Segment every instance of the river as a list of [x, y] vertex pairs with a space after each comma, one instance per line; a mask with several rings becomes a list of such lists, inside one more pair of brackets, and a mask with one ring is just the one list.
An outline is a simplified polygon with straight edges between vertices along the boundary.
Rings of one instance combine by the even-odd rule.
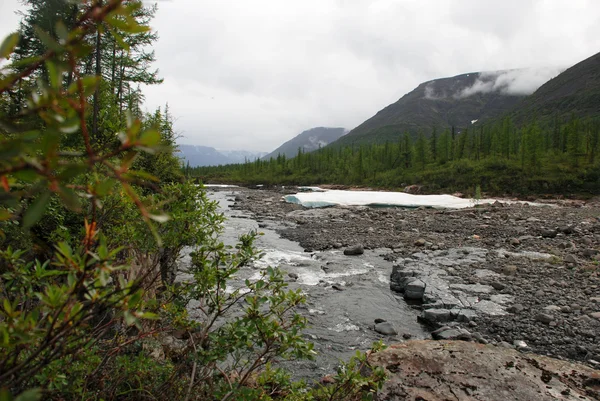
[[[266, 254], [252, 266], [241, 269], [232, 287], [242, 287], [245, 279], [258, 278], [260, 269], [275, 265], [288, 273], [296, 273], [297, 279], [289, 279], [289, 289], [301, 288], [308, 298], [306, 304], [298, 311], [308, 318], [310, 327], [305, 332], [308, 339], [315, 344], [315, 350], [318, 354], [315, 361], [295, 362], [291, 367], [295, 377], [316, 378], [333, 372], [341, 360], [346, 360], [358, 350], [367, 350], [373, 342], [382, 339], [387, 343], [400, 342], [404, 336], [414, 338], [429, 338], [428, 331], [416, 321], [419, 312], [407, 305], [402, 297], [392, 292], [389, 287], [389, 279], [393, 264], [383, 259], [384, 250], [367, 250], [361, 256], [345, 256], [341, 250], [307, 253], [296, 243], [283, 238], [275, 232], [282, 223], [277, 221], [257, 221], [243, 212], [230, 209], [236, 193], [235, 189], [209, 191], [210, 198], [219, 202], [220, 208], [227, 218], [221, 239], [227, 244], [235, 244], [239, 235], [254, 230], [262, 232], [255, 245]], [[387, 320], [397, 329], [399, 335], [391, 337], [383, 336], [372, 330], [376, 318]]]

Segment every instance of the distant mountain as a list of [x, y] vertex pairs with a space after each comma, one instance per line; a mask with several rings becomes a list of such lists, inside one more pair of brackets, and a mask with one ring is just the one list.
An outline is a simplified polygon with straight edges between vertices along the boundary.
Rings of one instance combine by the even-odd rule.
[[276, 157], [281, 154], [287, 157], [293, 157], [297, 155], [299, 147], [301, 148], [306, 152], [310, 152], [325, 146], [343, 136], [347, 131], [343, 128], [316, 127], [305, 131], [288, 141], [262, 158], [267, 159], [272, 157]]
[[551, 123], [556, 118], [563, 121], [573, 116], [581, 118], [600, 116], [600, 52], [574, 65], [547, 82], [521, 103], [509, 114], [517, 125], [529, 122], [534, 118], [543, 123], [546, 122]]
[[246, 160], [252, 161], [263, 156], [266, 152], [233, 151], [229, 150], [225, 151], [220, 151], [212, 147], [193, 145], [178, 145], [179, 151], [178, 155], [186, 164], [188, 161], [191, 167], [204, 166], [213, 166], [231, 164], [242, 163]]
[[528, 95], [553, 76], [558, 74], [558, 69], [524, 69], [487, 72], [477, 72], [459, 75], [454, 77], [437, 79], [420, 84], [417, 88], [383, 109], [338, 140], [333, 145], [348, 145], [354, 143], [365, 143], [395, 141], [406, 132], [414, 134], [421, 132], [429, 136], [434, 129], [443, 130], [453, 126], [459, 129], [467, 127], [476, 122], [497, 117], [511, 110]]

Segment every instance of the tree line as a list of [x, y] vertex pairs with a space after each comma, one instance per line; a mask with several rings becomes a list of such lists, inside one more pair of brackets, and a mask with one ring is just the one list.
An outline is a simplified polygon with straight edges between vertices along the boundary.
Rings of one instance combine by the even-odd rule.
[[508, 117], [493, 124], [474, 126], [459, 131], [452, 127], [440, 132], [434, 130], [427, 137], [423, 133], [413, 136], [404, 132], [397, 142], [339, 147], [334, 144], [307, 154], [300, 149], [295, 157], [287, 158], [283, 155], [267, 160], [257, 160], [235, 165], [185, 168], [185, 174], [207, 182], [231, 182], [255, 184], [329, 184], [364, 185], [388, 188], [397, 188], [413, 184], [422, 184], [430, 191], [472, 191], [479, 185], [484, 191], [500, 194], [587, 192], [598, 193], [600, 176], [598, 159], [600, 132], [600, 120], [571, 117], [568, 121], [554, 120], [552, 124], [541, 125], [534, 121], [518, 128]]

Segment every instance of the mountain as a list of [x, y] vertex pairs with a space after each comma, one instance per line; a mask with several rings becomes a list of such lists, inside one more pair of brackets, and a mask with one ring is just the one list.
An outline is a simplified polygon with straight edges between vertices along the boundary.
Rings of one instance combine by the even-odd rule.
[[263, 156], [267, 152], [234, 151], [234, 150], [220, 151], [212, 147], [181, 144], [183, 145], [178, 145], [179, 153], [179, 157], [184, 160], [184, 164], [189, 162], [191, 167], [204, 166], [214, 166], [221, 165], [242, 163], [246, 160], [250, 160], [252, 161]]
[[529, 122], [534, 118], [542, 122], [552, 122], [556, 118], [563, 121], [573, 116], [582, 118], [600, 115], [600, 52], [574, 65], [547, 82], [515, 108], [510, 115], [514, 122], [518, 125]]
[[453, 77], [437, 79], [423, 83], [394, 103], [381, 110], [374, 116], [364, 122], [334, 143], [334, 145], [348, 145], [354, 143], [365, 143], [395, 141], [406, 132], [414, 135], [421, 131], [428, 136], [434, 129], [443, 130], [454, 126], [458, 129], [467, 127], [475, 122], [494, 118], [510, 111], [526, 97], [551, 77], [559, 72], [555, 69], [546, 69], [542, 71], [530, 69], [506, 70], [490, 72], [477, 72], [458, 75]]
[[272, 157], [276, 157], [281, 154], [287, 157], [293, 157], [297, 155], [299, 147], [301, 148], [306, 152], [313, 151], [325, 146], [343, 136], [347, 131], [343, 128], [316, 127], [305, 131], [283, 144], [272, 152], [263, 157], [264, 159], [268, 159]]

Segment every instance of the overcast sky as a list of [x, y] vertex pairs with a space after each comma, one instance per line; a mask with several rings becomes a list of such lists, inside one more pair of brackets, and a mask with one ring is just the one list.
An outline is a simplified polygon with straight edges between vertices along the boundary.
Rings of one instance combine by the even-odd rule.
[[[180, 142], [229, 149], [270, 151], [305, 129], [317, 126], [339, 126], [351, 129], [424, 81], [469, 72], [527, 67], [567, 67], [600, 51], [600, 1], [593, 0], [304, 0], [173, 0], [158, 2], [159, 9], [152, 26], [158, 31], [160, 39], [156, 46], [157, 65], [165, 83], [145, 90], [147, 107], [154, 108], [168, 102], [176, 119], [176, 129], [185, 136]], [[13, 15], [19, 4], [17, 0], [2, 0], [0, 4], [0, 33], [3, 37], [17, 24], [18, 18]]]

